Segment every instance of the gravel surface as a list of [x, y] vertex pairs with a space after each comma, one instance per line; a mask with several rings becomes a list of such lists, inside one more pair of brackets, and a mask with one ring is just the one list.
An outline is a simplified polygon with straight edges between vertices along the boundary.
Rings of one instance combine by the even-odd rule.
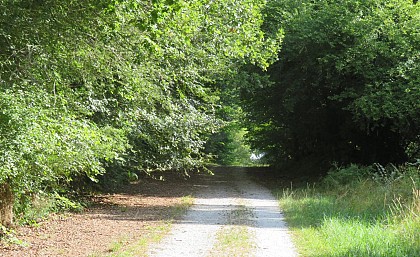
[[298, 256], [291, 241], [286, 224], [277, 202], [269, 190], [250, 180], [243, 169], [237, 168], [222, 168], [215, 170], [215, 174], [211, 179], [211, 183], [207, 183], [197, 195], [193, 206], [184, 217], [174, 227], [171, 233], [158, 245], [152, 246], [149, 255], [154, 257], [183, 256], [208, 256], [216, 241], [215, 236], [217, 232], [229, 223], [229, 213], [244, 207], [252, 213], [246, 217], [249, 221], [247, 226], [249, 231], [254, 235], [254, 242], [255, 246], [248, 256], [262, 256], [266, 257], [275, 256], [293, 257]]

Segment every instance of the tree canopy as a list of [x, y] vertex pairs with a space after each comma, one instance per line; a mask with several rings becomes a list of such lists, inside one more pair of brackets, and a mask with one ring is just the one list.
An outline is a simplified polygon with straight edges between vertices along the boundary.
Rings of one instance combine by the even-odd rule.
[[215, 82], [229, 78], [241, 66], [248, 63], [266, 67], [275, 60], [281, 33], [264, 33], [262, 29], [265, 0], [226, 0], [222, 1], [200, 0], [158, 0], [154, 1], [136, 0], [117, 1], [113, 0], [74, 1], [2, 0], [0, 4], [0, 140], [0, 184], [9, 184], [17, 198], [25, 198], [41, 190], [59, 190], [77, 177], [86, 176], [93, 180], [108, 169], [112, 171], [117, 166], [123, 166], [130, 170], [149, 172], [155, 170], [186, 170], [202, 166], [208, 158], [202, 150], [209, 135], [220, 127], [222, 121], [214, 115], [220, 92]]
[[254, 147], [265, 151], [271, 163], [280, 163], [292, 160], [298, 161], [312, 155], [327, 162], [352, 163], [401, 163], [419, 157], [420, 97], [420, 6], [408, 0], [364, 1], [351, 0], [337, 1], [297, 1], [279, 0], [270, 2], [266, 27], [278, 24], [284, 29], [285, 35], [282, 48], [278, 55], [279, 59], [266, 73], [256, 71], [261, 77], [258, 81], [254, 81], [252, 86], [242, 90], [243, 97], [249, 116], [250, 141]]

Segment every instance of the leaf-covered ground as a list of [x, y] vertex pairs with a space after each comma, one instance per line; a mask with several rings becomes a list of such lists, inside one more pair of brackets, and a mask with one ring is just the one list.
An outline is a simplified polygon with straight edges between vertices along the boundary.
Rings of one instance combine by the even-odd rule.
[[[93, 197], [93, 206], [80, 213], [53, 215], [47, 221], [41, 222], [33, 226], [28, 226], [16, 228], [16, 237], [23, 242], [23, 246], [15, 245], [0, 245], [0, 256], [29, 256], [33, 257], [62, 256], [106, 256], [116, 249], [116, 243], [123, 247], [139, 240], [143, 236], [150, 232], [150, 227], [158, 227], [180, 215], [176, 208], [181, 204], [183, 197], [192, 194], [196, 187], [194, 186], [200, 176], [196, 175], [193, 179], [185, 180], [176, 176], [163, 181], [149, 179], [143, 179], [126, 187], [118, 193], [97, 195]], [[206, 180], [199, 179], [200, 183]]]

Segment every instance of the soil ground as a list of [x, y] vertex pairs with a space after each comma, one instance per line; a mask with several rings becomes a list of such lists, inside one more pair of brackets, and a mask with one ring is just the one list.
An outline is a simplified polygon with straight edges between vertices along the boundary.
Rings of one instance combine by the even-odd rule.
[[109, 253], [112, 243], [124, 239], [125, 245], [137, 240], [142, 235], [148, 232], [147, 228], [173, 220], [174, 207], [180, 204], [182, 197], [194, 194], [200, 183], [206, 183], [206, 174], [195, 174], [188, 181], [173, 174], [168, 174], [169, 178], [163, 181], [146, 178], [126, 186], [116, 193], [92, 196], [92, 206], [79, 213], [69, 213], [52, 215], [48, 220], [39, 223], [35, 226], [24, 226], [16, 229], [17, 238], [23, 241], [28, 246], [10, 245], [0, 245], [0, 257], [27, 257], [88, 256], [93, 253], [100, 256]]

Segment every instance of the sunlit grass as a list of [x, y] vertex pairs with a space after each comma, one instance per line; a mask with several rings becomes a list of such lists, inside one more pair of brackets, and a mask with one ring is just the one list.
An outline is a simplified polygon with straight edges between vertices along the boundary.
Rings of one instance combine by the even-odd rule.
[[186, 212], [191, 205], [193, 204], [194, 200], [194, 198], [193, 197], [189, 195], [190, 196], [183, 196], [180, 201], [181, 202], [177, 204], [172, 208], [172, 212], [171, 216], [173, 217], [177, 217], [181, 216], [186, 213]]
[[343, 185], [332, 187], [319, 186], [296, 189], [288, 189], [278, 192], [281, 206], [294, 236], [294, 241], [298, 248], [299, 252], [302, 256], [313, 257], [371, 256], [376, 257], [415, 257], [420, 256], [420, 197], [418, 193], [418, 172], [415, 178], [409, 176], [387, 183], [383, 183], [369, 178]]
[[246, 226], [240, 225], [240, 226], [237, 225], [233, 226], [226, 226], [217, 232], [216, 237], [217, 242], [214, 248], [210, 252], [209, 256], [226, 257], [240, 257], [251, 256], [251, 252], [254, 247], [253, 244], [253, 236]]
[[255, 247], [254, 238], [255, 236], [252, 231], [250, 231], [248, 227], [250, 224], [250, 218], [252, 215], [252, 211], [247, 208], [240, 202], [237, 209], [231, 211], [228, 216], [228, 221], [227, 225], [223, 226], [216, 234], [216, 242], [213, 248], [210, 252], [208, 256], [213, 257], [239, 257], [252, 256], [252, 251]]

